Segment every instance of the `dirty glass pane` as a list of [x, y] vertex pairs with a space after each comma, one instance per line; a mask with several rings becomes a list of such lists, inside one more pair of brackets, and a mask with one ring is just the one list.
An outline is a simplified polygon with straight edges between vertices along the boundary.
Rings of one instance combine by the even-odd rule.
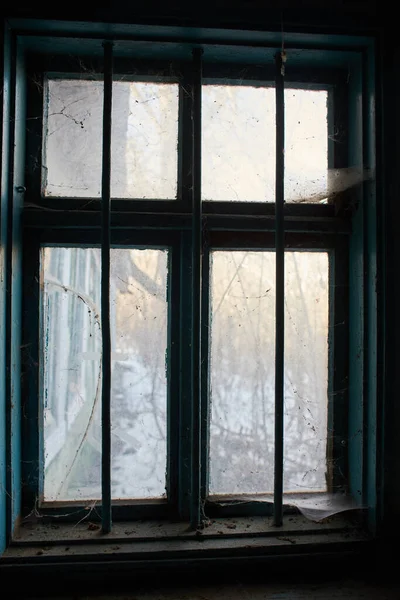
[[226, 85], [204, 85], [202, 91], [202, 196], [204, 200], [239, 201], [274, 201], [275, 169], [275, 92], [273, 88]]
[[327, 197], [328, 181], [328, 137], [327, 114], [327, 91], [319, 90], [305, 90], [285, 89], [285, 201], [306, 203], [311, 202], [320, 202]]
[[125, 198], [160, 199], [175, 199], [177, 194], [177, 170], [178, 112], [178, 84], [167, 83], [115, 81], [113, 85], [111, 190], [112, 197]]
[[[215, 251], [212, 255], [211, 284], [211, 353], [210, 366], [211, 396], [209, 492], [213, 494], [251, 494], [272, 492], [274, 468], [274, 381], [275, 329], [275, 252]], [[326, 253], [287, 252], [285, 258], [286, 267], [285, 302], [285, 412], [284, 491], [325, 490], [327, 419], [327, 396], [328, 278], [328, 259]]]
[[305, 492], [326, 491], [327, 451], [328, 365], [329, 272], [328, 264], [329, 260], [327, 252], [287, 252], [285, 258], [285, 385], [284, 412], [284, 492]]
[[[203, 87], [202, 108], [202, 195], [204, 200], [227, 201], [261, 201], [274, 202], [275, 196], [275, 89], [271, 88], [225, 85], [207, 85]], [[286, 88], [285, 96], [285, 202], [319, 202], [327, 196], [327, 144], [328, 140], [327, 117], [327, 91], [301, 90]]]
[[103, 83], [98, 81], [62, 79], [50, 79], [47, 83], [47, 95], [45, 95], [44, 144], [42, 180], [45, 195], [64, 197], [101, 197], [102, 147], [103, 93]]
[[165, 495], [166, 471], [166, 414], [167, 392], [166, 369], [167, 329], [167, 271], [168, 255], [166, 251], [154, 250], [119, 250], [112, 251], [111, 262], [112, 281], [115, 287], [112, 299], [114, 358], [112, 376], [112, 498], [159, 497]]
[[[101, 495], [101, 387], [100, 252], [99, 248], [44, 248], [42, 254], [42, 333], [41, 337], [43, 368], [41, 387], [44, 419], [44, 500], [68, 500], [99, 499]], [[167, 252], [155, 250], [111, 249], [111, 305], [112, 355], [112, 494], [114, 498], [159, 497], [165, 493], [166, 443], [166, 380], [165, 376], [166, 332], [166, 296]]]
[[215, 251], [212, 255], [211, 282], [211, 403], [209, 493], [244, 493], [269, 491], [273, 488], [274, 416], [274, 300], [274, 256], [273, 252]]
[[100, 284], [100, 253], [98, 249], [69, 248], [45, 248], [42, 252], [42, 332], [41, 339], [43, 366], [42, 385], [42, 396], [44, 420], [44, 500], [65, 500], [98, 499], [101, 494], [101, 363]]

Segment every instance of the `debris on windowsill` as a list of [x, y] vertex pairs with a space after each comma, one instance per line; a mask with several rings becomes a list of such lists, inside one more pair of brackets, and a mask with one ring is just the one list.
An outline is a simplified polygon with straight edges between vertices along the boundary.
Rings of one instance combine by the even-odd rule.
[[[319, 523], [336, 514], [347, 511], [356, 510], [361, 510], [367, 507], [359, 505], [352, 496], [340, 493], [330, 493], [320, 492], [322, 493], [284, 494], [283, 501], [284, 505], [297, 508], [303, 516], [312, 521]], [[256, 495], [242, 495], [235, 497], [231, 497], [227, 500], [222, 501], [215, 497], [215, 502], [220, 506], [230, 506], [233, 504], [237, 504], [253, 502], [273, 504], [273, 494], [258, 494]]]

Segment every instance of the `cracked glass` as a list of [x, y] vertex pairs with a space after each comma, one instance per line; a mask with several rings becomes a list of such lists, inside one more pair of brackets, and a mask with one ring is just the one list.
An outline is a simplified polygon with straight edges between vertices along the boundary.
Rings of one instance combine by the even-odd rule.
[[[113, 81], [112, 119], [111, 196], [115, 198], [159, 199], [175, 199], [177, 195], [177, 179], [178, 159], [177, 152], [178, 130], [178, 85], [173, 83]], [[42, 185], [45, 196], [60, 197], [80, 197], [97, 198], [101, 197], [102, 158], [103, 83], [98, 81], [70, 79], [48, 79], [46, 95]]]
[[42, 186], [45, 196], [62, 197], [87, 197], [99, 198], [101, 194], [103, 98], [103, 83], [98, 81], [63, 79], [48, 79], [45, 100], [44, 140]]

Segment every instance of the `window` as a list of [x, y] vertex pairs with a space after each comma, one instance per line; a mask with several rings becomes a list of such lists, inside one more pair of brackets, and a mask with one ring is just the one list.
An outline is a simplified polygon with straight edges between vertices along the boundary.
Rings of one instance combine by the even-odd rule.
[[[364, 271], [370, 249], [362, 233], [375, 205], [365, 192], [373, 196], [373, 131], [355, 98], [365, 93], [361, 53], [355, 43], [342, 51], [326, 47], [287, 51], [286, 73], [282, 76], [279, 45], [202, 43], [202, 55], [196, 43], [133, 42], [115, 39], [113, 45], [87, 37], [83, 45], [63, 39], [50, 52], [46, 37], [25, 41], [20, 75], [26, 86], [26, 141], [22, 143], [25, 173], [22, 213], [24, 250], [21, 278], [23, 285], [22, 369], [23, 373], [21, 506], [23, 521], [32, 515], [62, 522], [102, 522], [104, 530], [127, 520], [155, 519], [188, 523], [199, 532], [214, 519], [273, 517], [277, 528], [283, 520], [315, 507], [325, 515], [368, 504], [365, 409], [371, 400], [363, 386], [368, 359], [360, 366], [363, 338], [375, 328], [371, 301], [369, 326], [365, 325], [363, 309], [372, 279]], [[104, 384], [108, 367], [111, 377], [108, 399]], [[285, 201], [278, 219], [279, 188]], [[275, 90], [284, 82], [284, 103]], [[285, 172], [278, 149], [284, 146]], [[285, 349], [279, 361], [279, 337]]]
[[[259, 219], [264, 207], [274, 208], [276, 168], [276, 100], [273, 82], [261, 79], [263, 68], [224, 78], [222, 66], [213, 77], [213, 64], [205, 63], [200, 108], [194, 104], [193, 67], [186, 65], [186, 83], [177, 66], [174, 73], [166, 65], [154, 76], [146, 65], [134, 74], [117, 64], [112, 85], [111, 164], [111, 212], [115, 201], [125, 222], [114, 228], [110, 260], [111, 394], [111, 501], [157, 501], [161, 504], [181, 503], [183, 514], [196, 477], [202, 478], [201, 502], [219, 502], [213, 497], [223, 495], [227, 503], [249, 494], [274, 495], [275, 290], [276, 286], [274, 236]], [[56, 219], [60, 205], [73, 208], [76, 224], [65, 231], [60, 220], [50, 241], [43, 232], [40, 245], [39, 360], [41, 371], [38, 388], [43, 460], [39, 475], [39, 503], [67, 501], [101, 503], [102, 457], [101, 380], [102, 373], [101, 252], [97, 244], [90, 247], [79, 219], [102, 195], [103, 82], [79, 61], [67, 72], [42, 72], [41, 84], [31, 92], [40, 98], [32, 104], [43, 107], [42, 142], [37, 152], [43, 166], [35, 172], [37, 204], [52, 207]], [[297, 243], [290, 245], [289, 231], [285, 263], [285, 392], [283, 487], [285, 494], [329, 492], [346, 486], [345, 470], [340, 477], [331, 465], [340, 459], [329, 446], [335, 389], [330, 386], [336, 356], [328, 357], [328, 343], [340, 335], [330, 333], [336, 301], [329, 289], [335, 285], [334, 251], [345, 246], [344, 235], [332, 236], [334, 207], [326, 204], [329, 161], [335, 165], [335, 147], [328, 157], [328, 140], [332, 121], [334, 84], [327, 81], [309, 83], [287, 81], [285, 93], [285, 197], [299, 216], [306, 205], [311, 223], [322, 214], [330, 226], [327, 234], [297, 232]], [[201, 202], [205, 205], [202, 229], [202, 313], [193, 316], [192, 257], [195, 241], [187, 223], [193, 219], [191, 170], [201, 167]], [[195, 409], [190, 400], [193, 376], [177, 384], [194, 339], [192, 329], [199, 329], [203, 338], [201, 361], [203, 365], [201, 401]], [[205, 443], [197, 466], [193, 464], [193, 447], [184, 445], [184, 430], [196, 437], [196, 422], [189, 410], [198, 410]], [[200, 165], [195, 165], [195, 150], [184, 143], [194, 135], [193, 121], [202, 118]], [[179, 467], [189, 463], [187, 484], [179, 482]], [[134, 222], [151, 215], [154, 226], [142, 225], [139, 233]], [[170, 227], [183, 210], [187, 221]], [[343, 355], [346, 351], [346, 336], [337, 346]], [[169, 236], [169, 245], [159, 245], [162, 237]], [[214, 226], [214, 209], [222, 225]], [[347, 312], [345, 295], [340, 302]]]

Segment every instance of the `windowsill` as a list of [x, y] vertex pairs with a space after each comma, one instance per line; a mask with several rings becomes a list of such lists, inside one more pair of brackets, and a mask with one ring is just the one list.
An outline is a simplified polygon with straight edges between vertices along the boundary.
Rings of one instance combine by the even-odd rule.
[[103, 535], [99, 526], [87, 520], [75, 526], [67, 523], [27, 523], [20, 527], [18, 534], [0, 560], [0, 578], [25, 594], [27, 584], [30, 590], [46, 590], [51, 596], [55, 589], [70, 594], [98, 591], [115, 594], [117, 589], [131, 592], [141, 586], [182, 585], [197, 582], [228, 582], [234, 584], [241, 580], [270, 582], [321, 578], [337, 574], [354, 576], [359, 564], [369, 572], [379, 554], [376, 543], [360, 526], [361, 512], [334, 515], [321, 523], [315, 523], [300, 515], [286, 515], [282, 527], [275, 527], [271, 517], [223, 518], [216, 519], [200, 533], [193, 532], [187, 523], [168, 523], [164, 521], [114, 522], [112, 534]]
[[75, 526], [64, 523], [60, 524], [26, 523], [21, 526], [12, 543], [1, 559], [0, 565], [78, 561], [109, 561], [128, 560], [133, 561], [151, 558], [157, 560], [168, 558], [209, 558], [213, 555], [252, 556], [284, 555], [316, 551], [320, 552], [346, 548], [352, 549], [369, 540], [368, 536], [361, 530], [354, 517], [339, 515], [327, 519], [322, 523], [314, 523], [301, 516], [294, 515], [286, 517], [282, 527], [275, 527], [271, 517], [226, 518], [212, 520], [204, 530], [195, 532], [191, 530], [187, 523], [145, 522], [114, 522], [112, 534], [102, 535], [100, 525], [87, 520]]

